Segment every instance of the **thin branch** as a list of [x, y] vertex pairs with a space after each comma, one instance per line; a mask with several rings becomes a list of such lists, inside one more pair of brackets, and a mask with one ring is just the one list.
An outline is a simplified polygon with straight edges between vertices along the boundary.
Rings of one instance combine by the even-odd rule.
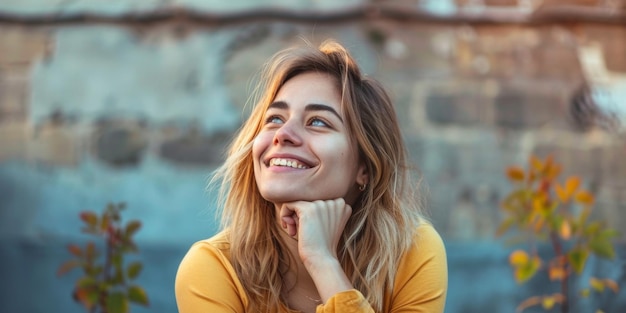
[[429, 24], [498, 25], [518, 25], [535, 26], [557, 24], [573, 24], [584, 23], [610, 25], [626, 25], [626, 11], [598, 7], [564, 6], [550, 7], [528, 12], [518, 8], [494, 8], [488, 7], [478, 10], [462, 9], [451, 15], [437, 15], [421, 10], [405, 7], [376, 4], [370, 4], [336, 11], [306, 10], [292, 10], [272, 8], [262, 8], [230, 13], [217, 13], [196, 11], [184, 8], [171, 8], [142, 12], [137, 12], [114, 15], [87, 12], [40, 14], [21, 14], [0, 12], [0, 25], [43, 26], [68, 26], [102, 24], [110, 24], [128, 27], [150, 26], [158, 24], [179, 23], [200, 27], [213, 27], [264, 21], [276, 21], [309, 24], [331, 24], [381, 20], [420, 24]]

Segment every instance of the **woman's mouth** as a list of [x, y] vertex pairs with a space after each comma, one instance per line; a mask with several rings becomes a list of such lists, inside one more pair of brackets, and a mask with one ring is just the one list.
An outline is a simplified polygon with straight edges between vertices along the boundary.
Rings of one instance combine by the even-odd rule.
[[274, 166], [289, 167], [299, 169], [307, 169], [311, 167], [299, 161], [294, 159], [280, 158], [273, 158], [269, 160], [269, 166]]

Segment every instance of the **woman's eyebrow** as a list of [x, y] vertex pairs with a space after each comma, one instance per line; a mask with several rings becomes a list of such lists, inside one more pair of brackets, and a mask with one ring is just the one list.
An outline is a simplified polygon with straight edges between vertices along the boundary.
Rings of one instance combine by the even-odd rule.
[[282, 101], [274, 101], [276, 102], [272, 102], [268, 107], [268, 110], [273, 108], [278, 109], [288, 109], [289, 107], [289, 106], [286, 102]]
[[[305, 111], [327, 111], [333, 113], [343, 124], [343, 120], [339, 114], [335, 109], [328, 105], [312, 103], [305, 106]], [[290, 107], [289, 106], [286, 102], [282, 101], [274, 101], [276, 102], [272, 102], [268, 107], [268, 111], [270, 109], [287, 109]]]
[[343, 120], [339, 114], [335, 109], [330, 106], [322, 104], [317, 104], [314, 103], [306, 105], [305, 110], [306, 111], [327, 111], [333, 113], [343, 124]]

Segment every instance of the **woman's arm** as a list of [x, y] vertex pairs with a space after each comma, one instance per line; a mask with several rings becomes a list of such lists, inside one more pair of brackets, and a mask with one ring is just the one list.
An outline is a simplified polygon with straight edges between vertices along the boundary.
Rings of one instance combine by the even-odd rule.
[[[375, 312], [360, 292], [355, 289], [341, 267], [336, 255], [336, 248], [345, 224], [351, 213], [351, 208], [340, 199], [325, 201], [286, 203], [281, 210], [280, 215], [284, 222], [283, 226], [291, 236], [297, 236], [300, 257], [314, 282], [324, 303], [317, 308], [317, 313], [345, 312]], [[417, 312], [440, 313], [444, 311], [447, 288], [447, 257], [442, 239], [431, 225], [423, 224], [418, 228], [412, 248], [404, 255], [400, 261], [394, 284], [393, 294], [388, 299], [388, 312], [399, 313]]]
[[298, 242], [298, 253], [304, 265], [316, 286], [322, 300], [325, 304], [333, 295], [354, 288], [340, 265], [336, 252], [340, 237], [351, 214], [351, 207], [341, 198], [335, 200], [317, 201], [310, 202], [300, 201], [284, 204], [281, 209], [280, 216], [283, 222], [283, 226], [290, 236], [297, 238]]

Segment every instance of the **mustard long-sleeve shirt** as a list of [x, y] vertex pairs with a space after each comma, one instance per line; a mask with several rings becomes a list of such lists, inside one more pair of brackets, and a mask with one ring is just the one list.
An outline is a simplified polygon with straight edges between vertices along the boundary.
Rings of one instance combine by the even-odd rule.
[[[209, 239], [196, 242], [190, 249], [180, 264], [176, 278], [175, 289], [178, 308], [180, 313], [244, 313], [248, 302], [244, 289], [229, 260], [229, 243], [223, 232]], [[395, 280], [393, 291], [385, 296], [386, 307], [382, 313], [420, 313], [440, 313], [444, 311], [447, 287], [447, 261], [443, 240], [431, 225], [425, 224], [418, 228], [413, 247], [401, 258]], [[358, 290], [350, 290], [338, 293], [332, 297], [324, 304], [317, 306], [316, 313], [374, 312], [370, 305]], [[282, 313], [296, 312], [284, 306]]]

